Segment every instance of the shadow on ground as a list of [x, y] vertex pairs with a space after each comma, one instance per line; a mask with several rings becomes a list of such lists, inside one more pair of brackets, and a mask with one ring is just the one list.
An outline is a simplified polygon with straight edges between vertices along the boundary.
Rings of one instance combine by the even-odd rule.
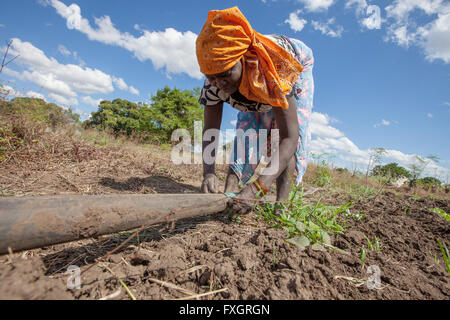
[[143, 193], [171, 193], [169, 194], [178, 193], [199, 193], [201, 192], [200, 188], [191, 185], [178, 182], [168, 176], [156, 175], [154, 176], [150, 176], [146, 178], [132, 177], [128, 178], [125, 182], [110, 178], [100, 178], [99, 184], [105, 187], [120, 191], [129, 191]]
[[[102, 257], [117, 247], [130, 237], [134, 231], [126, 231], [118, 234], [107, 236], [102, 236], [94, 240], [95, 242], [73, 247], [67, 247], [59, 251], [42, 257], [42, 260], [46, 269], [45, 274], [49, 276], [66, 272], [69, 265], [74, 265], [81, 267], [94, 263], [97, 259]], [[173, 224], [155, 225], [140, 232], [138, 236], [133, 238], [124, 246], [112, 254], [113, 255], [129, 250], [134, 250], [140, 243], [151, 242], [151, 241], [158, 242], [165, 238], [185, 233], [188, 229], [194, 229], [198, 224], [210, 221], [220, 221], [226, 223], [231, 222], [228, 212], [224, 211], [213, 215], [203, 216], [178, 220]]]

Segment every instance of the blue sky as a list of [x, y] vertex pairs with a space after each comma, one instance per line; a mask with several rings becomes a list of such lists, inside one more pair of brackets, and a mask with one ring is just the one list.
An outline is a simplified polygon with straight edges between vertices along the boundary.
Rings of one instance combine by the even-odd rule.
[[[4, 42], [13, 39], [9, 58], [21, 54], [0, 73], [0, 82], [10, 91], [10, 96], [36, 96], [74, 109], [84, 117], [97, 109], [98, 102], [102, 99], [122, 98], [137, 102], [148, 102], [151, 95], [164, 86], [191, 89], [204, 84], [195, 57], [195, 38], [202, 28], [209, 10], [227, 8], [237, 5], [257, 31], [264, 34], [276, 33], [299, 39], [312, 48], [315, 58], [315, 99], [311, 127], [313, 136], [312, 151], [316, 154], [328, 154], [338, 166], [366, 168], [371, 148], [384, 147], [387, 151], [383, 163], [396, 162], [405, 167], [413, 165], [416, 154], [423, 157], [434, 155], [440, 158], [439, 163], [429, 162], [423, 174], [437, 176], [445, 181], [450, 179], [449, 121], [450, 117], [450, 2], [441, 0], [407, 0], [385, 1], [347, 0], [161, 1], [130, 0], [126, 1], [86, 0], [0, 0], [0, 49], [4, 52]], [[238, 111], [226, 106], [222, 128], [231, 130]]]

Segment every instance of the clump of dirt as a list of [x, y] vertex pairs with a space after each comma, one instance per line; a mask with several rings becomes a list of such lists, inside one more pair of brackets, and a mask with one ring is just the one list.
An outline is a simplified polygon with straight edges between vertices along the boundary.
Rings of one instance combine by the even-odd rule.
[[16, 256], [14, 259], [10, 259], [2, 264], [0, 275], [0, 296], [2, 300], [16, 299], [27, 300], [35, 299], [64, 300], [73, 299], [73, 295], [67, 290], [67, 285], [63, 278], [56, 279], [45, 276], [45, 268], [42, 260], [36, 257], [29, 259], [22, 259]]
[[[242, 217], [239, 224], [225, 213], [177, 222], [171, 230], [158, 225], [143, 232], [126, 246], [85, 272], [81, 274], [81, 288], [70, 290], [66, 285], [69, 276], [66, 272], [69, 265], [78, 265], [82, 272], [97, 259], [123, 242], [129, 234], [116, 235], [81, 241], [4, 256], [0, 268], [0, 297], [26, 299], [37, 298], [67, 297], [73, 299], [98, 299], [108, 297], [112, 299], [131, 299], [118, 279], [122, 280], [137, 299], [170, 299], [191, 296], [202, 293], [210, 293], [200, 299], [448, 299], [450, 284], [435, 238], [449, 244], [449, 223], [438, 214], [430, 212], [430, 208], [438, 207], [447, 212], [450, 208], [450, 200], [418, 199], [387, 193], [378, 195], [375, 201], [364, 200], [354, 204], [352, 210], [365, 213], [362, 220], [347, 219], [347, 233], [333, 239], [333, 245], [341, 250], [314, 251], [309, 247], [303, 250], [284, 241], [289, 236], [285, 230], [271, 228], [253, 213]], [[369, 249], [368, 240], [375, 243], [375, 236], [379, 242], [379, 250]], [[362, 247], [366, 252], [366, 259], [363, 264], [360, 255]], [[16, 282], [20, 278], [20, 287]]]

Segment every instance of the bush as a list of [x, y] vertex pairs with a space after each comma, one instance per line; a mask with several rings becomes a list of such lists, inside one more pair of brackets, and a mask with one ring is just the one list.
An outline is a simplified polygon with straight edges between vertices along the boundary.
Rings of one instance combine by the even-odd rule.
[[418, 187], [428, 190], [439, 188], [441, 185], [441, 181], [436, 178], [432, 177], [427, 177], [419, 179], [418, 179], [414, 182], [417, 184], [414, 184]]
[[15, 98], [10, 101], [0, 101], [0, 116], [7, 117], [16, 117], [18, 116], [26, 118], [32, 122], [45, 124], [53, 129], [59, 126], [63, 126], [70, 123], [79, 123], [79, 115], [73, 113], [72, 109], [65, 109], [53, 103], [46, 103], [45, 100], [37, 98]]
[[315, 173], [315, 178], [313, 182], [316, 185], [320, 187], [324, 187], [330, 184], [331, 184], [332, 181], [330, 169], [324, 166], [317, 166]]

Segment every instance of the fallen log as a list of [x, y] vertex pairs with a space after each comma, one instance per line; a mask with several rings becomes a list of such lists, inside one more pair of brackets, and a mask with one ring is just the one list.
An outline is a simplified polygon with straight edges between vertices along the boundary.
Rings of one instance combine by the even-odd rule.
[[14, 197], [0, 198], [0, 254], [8, 253], [8, 247], [15, 251], [31, 249], [92, 237], [103, 235], [176, 220], [221, 212], [226, 209], [227, 197], [221, 194], [117, 194], [115, 195], [83, 195], [28, 197]]

